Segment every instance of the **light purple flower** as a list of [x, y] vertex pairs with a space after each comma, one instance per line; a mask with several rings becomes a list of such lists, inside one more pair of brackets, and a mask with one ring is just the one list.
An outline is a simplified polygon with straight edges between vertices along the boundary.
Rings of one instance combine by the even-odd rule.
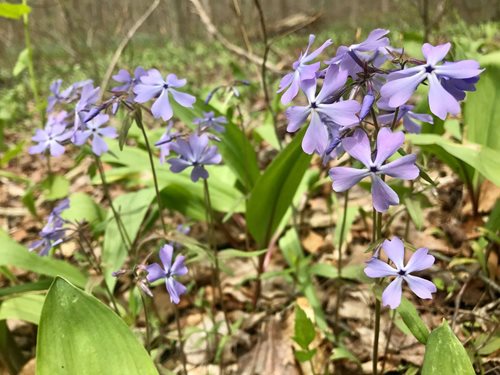
[[102, 137], [115, 138], [118, 136], [115, 128], [111, 127], [102, 127], [102, 125], [108, 122], [109, 116], [105, 114], [99, 114], [91, 120], [85, 123], [83, 130], [78, 130], [73, 137], [75, 145], [80, 146], [84, 144], [90, 136], [92, 139], [92, 150], [95, 154], [99, 156], [108, 151], [108, 146]]
[[[74, 132], [85, 129], [84, 122], [93, 108], [99, 97], [99, 87], [94, 87], [92, 81], [82, 81], [87, 83], [81, 86], [80, 98], [76, 104], [75, 109]], [[75, 143], [75, 133], [72, 138], [72, 142]]]
[[215, 131], [221, 133], [225, 132], [225, 126], [227, 123], [226, 117], [222, 116], [215, 117], [214, 112], [213, 111], [209, 112], [203, 112], [203, 118], [196, 118], [193, 120], [193, 124], [198, 125], [198, 131], [203, 132], [211, 128]]
[[61, 111], [61, 112], [49, 115], [47, 123], [44, 129], [37, 129], [34, 136], [32, 138], [33, 141], [38, 142], [38, 144], [29, 148], [29, 153], [34, 154], [43, 153], [48, 149], [51, 156], [57, 157], [64, 153], [65, 149], [62, 143], [71, 138], [72, 132], [67, 130], [67, 124], [65, 120], [68, 115], [66, 111]]
[[133, 90], [136, 95], [134, 100], [139, 103], [144, 103], [156, 97], [156, 99], [151, 108], [152, 113], [155, 118], [161, 118], [167, 122], [173, 115], [173, 111], [169, 99], [169, 94], [172, 95], [173, 99], [182, 106], [192, 108], [196, 98], [192, 95], [175, 90], [175, 88], [183, 87], [186, 83], [186, 79], [178, 79], [175, 74], [168, 74], [164, 80], [160, 72], [156, 69], [152, 69], [140, 78], [140, 83], [136, 84]]
[[173, 123], [174, 122], [170, 121], [167, 126], [166, 130], [158, 142], [154, 145], [160, 149], [160, 162], [162, 165], [165, 161], [165, 157], [169, 156], [171, 147], [175, 140], [177, 136], [177, 131], [172, 131]]
[[376, 66], [380, 65], [386, 60], [387, 53], [386, 49], [389, 45], [389, 39], [385, 36], [391, 31], [383, 29], [376, 29], [371, 31], [366, 40], [358, 44], [354, 44], [349, 46], [341, 46], [337, 49], [335, 57], [325, 62], [327, 65], [339, 65], [343, 70], [347, 71], [349, 76], [356, 78], [357, 73], [361, 72], [364, 69], [354, 60], [353, 55], [358, 58], [360, 62], [367, 62], [369, 61], [376, 62]]
[[315, 35], [309, 35], [309, 42], [306, 49], [293, 64], [293, 71], [285, 75], [280, 82], [278, 93], [285, 91], [281, 99], [282, 104], [289, 104], [298, 93], [301, 81], [314, 79], [316, 77], [316, 73], [319, 69], [321, 63], [319, 62], [307, 64], [313, 60], [322, 53], [324, 49], [332, 44], [332, 40], [328, 39], [317, 49], [309, 54], [309, 51], [315, 39]]
[[382, 164], [401, 147], [404, 141], [404, 136], [403, 132], [392, 132], [387, 128], [381, 128], [377, 136], [376, 155], [373, 159], [369, 140], [365, 132], [360, 129], [356, 129], [353, 135], [342, 140], [342, 145], [347, 153], [364, 164], [365, 168], [359, 169], [347, 167], [335, 167], [330, 170], [329, 174], [333, 181], [333, 190], [337, 192], [342, 192], [347, 190], [366, 177], [370, 177], [372, 181], [371, 191], [372, 195], [374, 208], [379, 212], [385, 212], [390, 206], [399, 204], [399, 198], [395, 191], [388, 186], [379, 175], [385, 175], [406, 180], [411, 180], [416, 178], [419, 174], [419, 169], [415, 164], [416, 156], [412, 154], [404, 156], [386, 164]]
[[425, 299], [432, 299], [432, 294], [437, 291], [436, 286], [431, 282], [423, 278], [411, 275], [411, 273], [421, 271], [429, 268], [433, 265], [435, 260], [434, 256], [430, 255], [427, 248], [420, 248], [413, 253], [408, 262], [404, 266], [404, 244], [397, 236], [390, 240], [386, 240], [382, 243], [381, 247], [393, 263], [395, 268], [378, 258], [377, 254], [368, 261], [364, 271], [367, 276], [373, 278], [388, 277], [392, 276], [396, 278], [387, 286], [382, 295], [382, 300], [383, 306], [388, 306], [392, 309], [396, 308], [400, 305], [402, 294], [402, 284], [404, 280], [413, 292], [420, 298]]
[[60, 243], [62, 243], [65, 235], [65, 230], [63, 226], [65, 222], [61, 217], [62, 212], [68, 208], [69, 208], [69, 199], [64, 199], [53, 209], [48, 218], [47, 224], [42, 229], [39, 233], [41, 239], [33, 242], [29, 247], [29, 252], [34, 251], [40, 248], [39, 255], [44, 256], [48, 255], [49, 251]]
[[328, 70], [320, 92], [316, 95], [316, 79], [305, 80], [301, 82], [301, 86], [309, 102], [308, 106], [295, 106], [289, 107], [286, 111], [286, 115], [288, 119], [287, 132], [296, 132], [309, 117], [311, 117], [310, 123], [302, 142], [303, 151], [309, 154], [316, 152], [322, 155], [328, 147], [329, 133], [327, 127], [327, 122], [332, 122], [343, 127], [355, 125], [359, 124], [359, 118], [355, 115], [360, 109], [360, 104], [354, 100], [339, 101], [335, 103], [330, 103], [327, 99], [344, 85], [347, 79], [347, 72], [340, 70], [338, 66], [332, 66]]
[[61, 90], [62, 83], [62, 79], [58, 79], [52, 82], [49, 89], [52, 95], [48, 96], [48, 103], [46, 111], [51, 112], [54, 108], [56, 104], [61, 103], [67, 103], [70, 99], [71, 95], [73, 91], [73, 85], [69, 86], [69, 87], [62, 91]]
[[188, 273], [188, 269], [184, 264], [185, 257], [181, 255], [177, 256], [172, 264], [173, 253], [174, 249], [171, 245], [166, 244], [159, 250], [159, 256], [163, 266], [157, 263], [154, 263], [146, 267], [146, 271], [148, 272], [147, 279], [149, 283], [153, 282], [160, 279], [165, 278], [166, 286], [168, 292], [171, 300], [174, 304], [178, 304], [180, 301], [180, 296], [186, 292], [186, 287], [179, 282], [173, 277], [178, 276], [182, 276]]
[[460, 113], [460, 105], [456, 97], [446, 90], [442, 84], [442, 80], [453, 79], [468, 79], [477, 77], [482, 71], [479, 66], [479, 62], [472, 60], [464, 60], [456, 62], [447, 62], [443, 64], [439, 64], [447, 54], [451, 46], [449, 43], [436, 46], [426, 43], [422, 46], [422, 51], [427, 63], [398, 71], [389, 74], [388, 81], [381, 89], [381, 94], [384, 99], [388, 100], [388, 104], [394, 108], [398, 107], [406, 103], [410, 98], [420, 83], [427, 79], [429, 86], [429, 92], [428, 99], [431, 112], [438, 117], [444, 120], [448, 113], [455, 115]]
[[216, 146], [210, 146], [207, 134], [203, 134], [199, 135], [195, 133], [189, 137], [187, 141], [183, 139], [179, 139], [171, 145], [170, 149], [178, 154], [179, 158], [173, 158], [166, 161], [171, 165], [170, 170], [175, 173], [179, 173], [189, 167], [193, 167], [191, 174], [191, 178], [193, 182], [197, 182], [199, 178], [206, 179], [208, 178], [208, 171], [203, 167], [206, 165], [210, 165], [219, 164], [222, 159]]
[[[460, 101], [465, 99], [466, 91], [475, 91], [476, 89], [475, 85], [479, 80], [479, 76], [474, 77], [461, 79], [448, 78], [444, 77], [441, 81], [442, 86], [457, 100]], [[446, 65], [447, 63], [443, 64]]]
[[148, 73], [140, 66], [134, 70], [134, 77], [128, 71], [124, 69], [120, 69], [118, 73], [112, 77], [114, 81], [121, 83], [121, 85], [113, 88], [111, 91], [114, 92], [128, 92], [132, 88], [139, 82], [141, 77]]
[[[415, 107], [412, 105], [403, 105], [399, 107], [398, 115], [396, 122], [403, 120], [403, 125], [407, 132], [412, 133], [421, 133], [421, 126], [416, 121], [433, 124], [433, 119], [432, 115], [426, 114], [415, 113], [411, 110]], [[392, 113], [389, 113], [378, 116], [377, 118], [380, 125], [385, 125], [390, 124], [394, 121], [395, 109], [388, 106], [384, 104], [382, 100], [377, 103], [378, 108], [387, 111], [392, 111]]]

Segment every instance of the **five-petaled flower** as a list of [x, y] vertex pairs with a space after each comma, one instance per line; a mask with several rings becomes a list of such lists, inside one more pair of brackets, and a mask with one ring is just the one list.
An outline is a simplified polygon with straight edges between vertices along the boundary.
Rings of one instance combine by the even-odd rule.
[[302, 81], [301, 86], [306, 96], [309, 103], [307, 106], [295, 106], [289, 107], [286, 111], [286, 115], [289, 121], [287, 129], [288, 132], [296, 132], [311, 114], [310, 123], [302, 142], [302, 147], [305, 153], [311, 154], [316, 151], [318, 154], [323, 155], [328, 146], [329, 134], [328, 127], [332, 123], [342, 127], [357, 125], [360, 119], [355, 115], [360, 109], [360, 104], [354, 100], [347, 100], [330, 103], [331, 96], [345, 85], [347, 78], [347, 72], [340, 70], [338, 66], [333, 66], [328, 69], [320, 92], [316, 94], [317, 80], [313, 79]]
[[172, 246], [166, 243], [159, 251], [159, 256], [163, 266], [157, 263], [153, 263], [145, 268], [148, 273], [146, 277], [149, 283], [151, 283], [157, 280], [165, 278], [166, 288], [170, 296], [171, 302], [177, 305], [180, 301], [180, 296], [186, 292], [186, 287], [175, 279], [176, 276], [182, 276], [188, 273], [188, 269], [184, 264], [185, 257], [179, 254], [172, 263], [174, 250]]
[[203, 132], [211, 128], [215, 131], [221, 133], [225, 131], [225, 126], [227, 123], [227, 119], [223, 116], [219, 116], [215, 117], [215, 115], [213, 111], [209, 112], [203, 112], [203, 117], [194, 119], [193, 122], [196, 125], [198, 125], [198, 131]]
[[144, 103], [156, 97], [156, 99], [151, 108], [151, 112], [155, 118], [162, 118], [165, 122], [172, 118], [173, 112], [169, 99], [169, 94], [172, 95], [173, 99], [182, 106], [191, 108], [196, 100], [195, 96], [175, 90], [177, 88], [182, 87], [187, 83], [186, 79], [178, 79], [175, 74], [168, 74], [165, 79], [157, 69], [152, 69], [140, 78], [140, 82], [136, 84], [133, 90], [136, 95], [134, 100], [139, 103]]
[[363, 163], [365, 168], [359, 169], [348, 167], [335, 167], [330, 170], [329, 174], [333, 181], [333, 190], [337, 192], [342, 192], [347, 190], [364, 178], [370, 176], [372, 183], [371, 189], [374, 208], [379, 212], [383, 212], [387, 210], [389, 206], [399, 204], [399, 198], [396, 192], [389, 187], [382, 179], [379, 175], [385, 175], [406, 180], [411, 180], [417, 178], [419, 174], [419, 168], [415, 165], [416, 157], [414, 154], [407, 155], [386, 164], [383, 163], [400, 148], [404, 141], [404, 135], [401, 131], [393, 132], [387, 128], [381, 128], [377, 136], [377, 143], [375, 160], [372, 157], [372, 153], [369, 140], [365, 132], [360, 129], [356, 129], [353, 135], [342, 140], [342, 144], [346, 152], [351, 156]]
[[293, 64], [293, 71], [285, 75], [280, 82], [278, 93], [285, 91], [285, 92], [282, 96], [281, 101], [283, 104], [287, 104], [292, 101], [298, 93], [301, 81], [314, 79], [320, 67], [320, 62], [310, 64], [306, 64], [314, 60], [319, 55], [320, 55], [325, 48], [332, 44], [332, 41], [329, 39], [322, 44], [319, 48], [309, 54], [309, 50], [315, 39], [315, 35], [309, 35], [309, 42], [306, 49]]
[[[398, 107], [406, 103], [410, 98], [420, 83], [427, 79], [429, 86], [429, 91], [428, 100], [431, 112], [438, 117], [444, 120], [448, 113], [455, 115], [460, 112], [460, 105], [457, 98], [457, 92], [469, 91], [470, 86], [464, 85], [463, 89], [458, 89], [454, 86], [460, 82], [455, 81], [449, 82], [450, 79], [456, 80], [473, 79], [482, 72], [477, 61], [471, 60], [465, 60], [454, 62], [447, 62], [439, 64], [449, 52], [451, 45], [450, 43], [434, 46], [426, 42], [422, 48], [422, 53], [426, 59], [426, 63], [402, 70], [393, 72], [388, 75], [388, 82], [382, 87], [380, 92], [383, 98], [387, 99], [390, 106], [394, 108]], [[442, 82], [447, 82], [447, 86], [451, 86], [455, 89], [452, 93], [448, 92]], [[467, 83], [472, 82], [472, 89], [474, 80]]]
[[171, 147], [175, 140], [177, 136], [177, 132], [174, 130], [172, 130], [173, 126], [173, 122], [171, 120], [168, 124], [166, 129], [160, 140], [155, 143], [155, 146], [160, 149], [160, 162], [162, 165], [165, 161], [165, 157], [169, 156]]
[[120, 69], [118, 73], [112, 77], [114, 81], [122, 84], [115, 87], [110, 91], [115, 92], [127, 92], [131, 89], [138, 83], [140, 82], [140, 78], [147, 73], [140, 65], [134, 71], [133, 77], [128, 71], [124, 69]]
[[178, 154], [179, 158], [170, 158], [167, 162], [171, 165], [170, 170], [175, 173], [178, 173], [189, 167], [193, 167], [191, 174], [191, 178], [193, 182], [197, 182], [199, 178], [206, 179], [208, 178], [208, 172], [204, 166], [206, 165], [219, 164], [222, 159], [216, 146], [210, 146], [207, 134], [203, 134], [199, 135], [194, 132], [187, 140], [179, 139], [169, 147], [170, 149]]
[[[407, 132], [412, 133], [421, 133], [421, 125], [415, 121], [418, 121], [426, 123], [433, 124], [433, 119], [432, 115], [412, 112], [414, 106], [405, 104], [405, 105], [400, 106], [397, 114], [396, 123], [402, 120], [403, 122], [403, 126]], [[377, 104], [378, 108], [392, 113], [383, 114], [377, 117], [379, 124], [384, 125], [390, 125], [394, 122], [395, 110], [396, 109], [390, 108], [387, 104], [380, 100]]]
[[68, 115], [64, 110], [60, 112], [49, 115], [48, 121], [44, 129], [37, 129], [34, 136], [32, 138], [33, 141], [38, 142], [38, 144], [29, 148], [29, 154], [35, 154], [42, 153], [49, 150], [51, 156], [57, 157], [64, 153], [65, 149], [62, 143], [71, 138], [72, 132], [67, 130], [67, 124], [65, 120]]
[[99, 156], [108, 151], [108, 146], [102, 137], [115, 138], [118, 136], [115, 128], [111, 127], [100, 127], [104, 124], [109, 121], [109, 116], [105, 114], [99, 114], [89, 121], [84, 124], [85, 129], [77, 131], [74, 136], [74, 141], [75, 145], [80, 146], [84, 144], [90, 136], [92, 139], [92, 150], [95, 154]]
[[414, 252], [408, 262], [404, 265], [404, 244], [397, 236], [390, 240], [386, 240], [382, 243], [381, 247], [388, 257], [393, 263], [395, 268], [378, 258], [378, 252], [368, 261], [364, 271], [366, 275], [372, 278], [395, 277], [395, 279], [387, 286], [382, 295], [382, 302], [384, 306], [388, 306], [392, 309], [396, 308], [400, 305], [402, 294], [402, 284], [404, 280], [413, 292], [420, 298], [425, 299], [432, 299], [432, 293], [436, 293], [436, 286], [431, 282], [418, 276], [414, 276], [410, 273], [421, 271], [429, 268], [433, 265], [435, 260], [434, 256], [430, 255], [427, 248], [420, 248]]

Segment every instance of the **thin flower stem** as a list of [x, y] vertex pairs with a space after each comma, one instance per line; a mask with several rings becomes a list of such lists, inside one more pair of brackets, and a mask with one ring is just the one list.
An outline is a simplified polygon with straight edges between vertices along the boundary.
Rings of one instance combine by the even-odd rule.
[[150, 353], [150, 347], [151, 339], [150, 341], [151, 336], [150, 329], [150, 324], [149, 320], [148, 311], [143, 293], [141, 292], [140, 291], [141, 301], [143, 306], [145, 318], [146, 326], [146, 338], [145, 347], [149, 355]]
[[184, 346], [182, 330], [180, 323], [180, 315], [178, 305], [174, 304], [176, 324], [179, 341], [180, 349], [179, 347], [183, 366], [183, 371], [184, 375], [188, 374], [187, 370], [187, 366], [186, 357], [184, 351]]
[[[98, 274], [104, 277], [104, 274], [103, 270], [98, 259], [92, 249], [92, 246], [90, 242], [87, 237], [83, 234], [81, 230], [78, 230], [78, 242], [84, 254], [91, 265]], [[120, 312], [119, 312], [117, 304], [113, 294], [104, 278], [104, 284], [106, 291], [113, 306], [113, 308], [117, 315], [120, 316]], [[88, 248], [88, 253], [83, 245], [82, 240], [85, 242]]]
[[[381, 307], [380, 299], [376, 298], [375, 301], [375, 315], [374, 338], [373, 350], [372, 361], [372, 371], [374, 375], [378, 375], [378, 352], [380, 329]], [[375, 241], [380, 239], [382, 235], [382, 213], [377, 213], [375, 209], [373, 209], [374, 225], [374, 237]]]
[[398, 118], [400, 107], [397, 107], [394, 113], [394, 117], [391, 125], [391, 130], [394, 130], [398, 122]]
[[96, 163], [100, 176], [102, 183], [104, 194], [109, 204], [115, 219], [121, 237], [123, 242], [128, 248], [128, 252], [130, 252], [132, 245], [131, 241], [120, 217], [113, 204], [111, 196], [109, 192], [109, 187], [106, 181], [104, 170], [102, 163], [99, 157], [95, 156]]
[[395, 324], [394, 323], [396, 312], [396, 310], [393, 310], [391, 314], [391, 321], [388, 333], [385, 347], [384, 351], [382, 364], [381, 369], [381, 374], [383, 374], [385, 369], [386, 361], [390, 344], [390, 340], [392, 335]]
[[164, 234], [167, 235], [167, 229], [164, 217], [163, 216], [163, 207], [160, 194], [157, 176], [154, 164], [154, 161], [152, 151], [150, 145], [145, 128], [141, 123], [139, 127], [141, 130], [143, 135], [147, 150], [149, 158], [151, 170], [152, 172], [155, 190], [157, 203], [158, 204], [159, 216], [161, 221]]
[[208, 234], [209, 236], [209, 247], [213, 252], [215, 267], [214, 271], [215, 275], [214, 281], [216, 285], [213, 286], [218, 289], [219, 298], [222, 310], [223, 310], [224, 318], [227, 328], [228, 333], [231, 334], [232, 332], [230, 323], [228, 318], [227, 311], [225, 307], [224, 298], [220, 278], [220, 270], [219, 266], [218, 253], [214, 243], [214, 217], [212, 208], [210, 195], [208, 183], [206, 179], [203, 179], [204, 185], [204, 191], [206, 207], [207, 221], [209, 228]]
[[[341, 274], [342, 270], [342, 249], [344, 240], [345, 230], [347, 218], [348, 202], [349, 196], [349, 190], [347, 190], [344, 196], [344, 203], [343, 210], [342, 221], [340, 229], [340, 233], [338, 249], [338, 257], [337, 270], [338, 274], [339, 286], [337, 293], [335, 312], [335, 323], [336, 327], [339, 327], [338, 320], [339, 322], [339, 314], [341, 298], [341, 288], [342, 278]], [[338, 335], [338, 331], [336, 337], [336, 339]]]

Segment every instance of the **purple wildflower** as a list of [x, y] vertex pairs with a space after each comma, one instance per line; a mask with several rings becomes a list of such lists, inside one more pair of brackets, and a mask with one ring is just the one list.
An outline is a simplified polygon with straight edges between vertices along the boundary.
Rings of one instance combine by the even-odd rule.
[[404, 244], [397, 236], [390, 240], [385, 240], [382, 244], [382, 248], [395, 266], [395, 268], [374, 256], [368, 261], [364, 271], [366, 275], [372, 278], [376, 278], [394, 276], [395, 278], [386, 288], [382, 295], [382, 302], [384, 306], [388, 306], [392, 309], [396, 308], [400, 305], [402, 293], [402, 286], [403, 280], [407, 282], [409, 287], [419, 298], [426, 299], [432, 299], [432, 293], [436, 292], [436, 286], [431, 282], [423, 278], [411, 275], [412, 272], [422, 271], [432, 266], [435, 260], [434, 256], [430, 255], [427, 248], [420, 248], [413, 253], [408, 262], [404, 266]]
[[356, 114], [360, 109], [360, 104], [354, 100], [347, 100], [334, 103], [329, 103], [327, 99], [335, 92], [343, 86], [347, 79], [347, 72], [340, 70], [336, 65], [328, 69], [321, 91], [316, 95], [316, 79], [305, 80], [301, 82], [301, 86], [309, 102], [308, 106], [295, 106], [289, 107], [286, 111], [286, 115], [289, 121], [287, 129], [288, 132], [296, 132], [307, 119], [311, 115], [310, 123], [302, 142], [302, 147], [305, 153], [311, 154], [316, 151], [321, 155], [324, 153], [328, 145], [328, 135], [327, 122], [329, 121], [342, 126], [349, 126], [358, 124], [359, 120]]
[[44, 256], [48, 255], [49, 251], [60, 243], [62, 243], [65, 235], [65, 230], [63, 227], [65, 221], [61, 217], [62, 212], [68, 208], [69, 208], [69, 199], [64, 199], [53, 209], [48, 218], [47, 224], [42, 229], [39, 233], [41, 239], [33, 242], [29, 247], [29, 252], [34, 251], [40, 248], [39, 255]]
[[173, 123], [174, 122], [170, 121], [167, 126], [166, 130], [158, 142], [155, 143], [155, 146], [160, 148], [160, 161], [162, 165], [165, 161], [165, 158], [170, 155], [170, 150], [174, 140], [175, 140], [177, 136], [177, 132], [176, 131], [172, 131]]
[[432, 113], [443, 120], [445, 119], [448, 113], [455, 115], [460, 112], [460, 106], [457, 98], [445, 89], [442, 84], [442, 80], [453, 79], [468, 79], [475, 78], [482, 72], [477, 61], [471, 60], [464, 60], [456, 62], [449, 62], [439, 65], [437, 64], [442, 61], [449, 51], [452, 44], [448, 43], [436, 46], [426, 43], [422, 46], [422, 51], [427, 63], [402, 70], [390, 73], [388, 77], [388, 82], [382, 87], [381, 92], [382, 97], [388, 100], [388, 104], [394, 108], [398, 107], [406, 103], [414, 92], [419, 84], [427, 79], [429, 86], [429, 92], [428, 99], [430, 108]]
[[65, 103], [69, 101], [73, 90], [73, 84], [61, 92], [62, 80], [63, 79], [59, 79], [52, 82], [49, 89], [52, 95], [48, 96], [48, 103], [46, 111], [51, 112], [54, 108], [56, 104], [61, 103]]
[[369, 176], [372, 181], [372, 185], [371, 189], [373, 200], [373, 206], [379, 212], [385, 212], [390, 206], [399, 204], [399, 196], [381, 179], [380, 175], [385, 175], [406, 180], [411, 180], [416, 178], [419, 174], [419, 169], [415, 164], [416, 156], [412, 154], [404, 156], [398, 159], [384, 165], [383, 163], [400, 148], [404, 141], [404, 135], [401, 131], [392, 133], [388, 128], [381, 128], [377, 137], [377, 149], [375, 160], [373, 160], [369, 140], [365, 132], [360, 129], [356, 129], [353, 135], [343, 139], [342, 144], [347, 153], [364, 164], [365, 168], [359, 169], [347, 167], [335, 167], [330, 170], [329, 174], [333, 181], [333, 190], [337, 192], [342, 192], [347, 190], [364, 178]]
[[72, 134], [71, 132], [66, 130], [67, 126], [65, 120], [68, 115], [66, 111], [61, 111], [61, 112], [49, 115], [47, 123], [44, 129], [37, 129], [34, 136], [32, 138], [33, 141], [38, 142], [38, 144], [29, 148], [29, 153], [34, 154], [43, 153], [48, 149], [51, 156], [57, 157], [63, 154], [65, 150], [62, 143], [71, 138]]
[[84, 144], [90, 136], [92, 139], [92, 150], [95, 154], [99, 156], [108, 151], [108, 146], [102, 137], [115, 138], [118, 136], [114, 127], [106, 127], [102, 128], [101, 126], [109, 121], [109, 116], [105, 114], [99, 114], [91, 120], [84, 124], [85, 128], [76, 132], [74, 136], [74, 141], [75, 145], [80, 146]]
[[293, 71], [285, 75], [280, 82], [278, 93], [285, 91], [281, 99], [282, 104], [287, 104], [295, 98], [299, 91], [300, 83], [304, 80], [310, 80], [316, 78], [316, 73], [319, 69], [321, 63], [319, 62], [307, 64], [313, 60], [322, 53], [324, 49], [332, 44], [332, 41], [329, 39], [322, 44], [319, 48], [309, 54], [308, 53], [315, 39], [315, 35], [309, 35], [309, 42], [306, 49], [293, 64]]
[[371, 31], [366, 40], [358, 44], [354, 44], [349, 46], [341, 46], [337, 49], [336, 56], [325, 63], [329, 65], [339, 65], [342, 69], [347, 71], [349, 76], [355, 78], [357, 73], [361, 72], [363, 69], [358, 62], [355, 61], [356, 57], [361, 62], [365, 62], [377, 60], [377, 65], [380, 65], [384, 61], [387, 54], [385, 49], [389, 46], [389, 39], [385, 36], [391, 31], [383, 29], [376, 29]]
[[[416, 121], [424, 122], [426, 123], [433, 124], [433, 119], [432, 115], [426, 114], [415, 113], [411, 110], [415, 107], [412, 105], [403, 105], [399, 107], [397, 122], [403, 120], [403, 125], [407, 132], [412, 133], [420, 133], [422, 127]], [[391, 108], [382, 101], [378, 101], [378, 108], [386, 111], [390, 111], [393, 113], [389, 113], [378, 116], [378, 120], [379, 124], [384, 125], [390, 124], [394, 121], [395, 109]]]
[[[81, 90], [80, 97], [75, 107], [75, 114], [74, 131], [83, 130], [86, 118], [90, 117], [89, 112], [92, 116], [93, 105], [98, 101], [100, 87], [94, 87], [92, 81], [82, 81], [87, 83], [81, 86]], [[72, 138], [72, 140], [75, 144], [75, 133]]]
[[156, 99], [151, 108], [152, 113], [155, 118], [161, 118], [167, 122], [173, 115], [173, 111], [169, 101], [169, 92], [174, 100], [182, 106], [191, 108], [197, 99], [192, 95], [175, 90], [175, 88], [183, 87], [186, 83], [186, 79], [178, 79], [175, 74], [168, 74], [165, 80], [157, 69], [152, 69], [140, 78], [140, 83], [136, 84], [133, 91], [136, 95], [134, 100], [139, 103], [144, 103], [156, 97]]
[[124, 69], [120, 69], [118, 73], [112, 77], [116, 82], [121, 83], [121, 85], [113, 88], [111, 91], [114, 92], [128, 92], [132, 88], [139, 82], [141, 77], [148, 73], [140, 66], [134, 70], [134, 77], [128, 71]]
[[[479, 80], [479, 75], [474, 77], [464, 79], [444, 78], [441, 81], [442, 86], [458, 101], [465, 99], [465, 91], [476, 91], [475, 85]], [[447, 63], [443, 64], [446, 65]]]
[[193, 124], [198, 125], [198, 131], [203, 132], [211, 128], [215, 131], [221, 133], [225, 131], [225, 126], [227, 123], [226, 117], [222, 116], [215, 117], [214, 112], [213, 111], [209, 112], [203, 112], [203, 118], [196, 118], [193, 120]]
[[146, 277], [149, 283], [153, 282], [160, 279], [165, 278], [166, 286], [168, 292], [171, 300], [174, 304], [178, 304], [180, 301], [180, 296], [186, 292], [186, 287], [179, 282], [173, 277], [178, 276], [182, 276], [188, 273], [188, 269], [184, 264], [185, 257], [181, 255], [177, 256], [172, 265], [173, 251], [173, 246], [166, 244], [160, 249], [159, 254], [160, 259], [164, 267], [157, 263], [154, 263], [146, 267], [148, 274]]
[[203, 166], [208, 165], [219, 164], [222, 159], [216, 146], [210, 146], [207, 134], [202, 134], [200, 135], [193, 133], [186, 142], [186, 140], [180, 139], [171, 145], [170, 149], [176, 152], [180, 156], [177, 158], [173, 158], [168, 160], [171, 172], [178, 173], [189, 167], [193, 167], [191, 174], [191, 178], [193, 182], [197, 182], [199, 178], [206, 179], [208, 178], [208, 172]]

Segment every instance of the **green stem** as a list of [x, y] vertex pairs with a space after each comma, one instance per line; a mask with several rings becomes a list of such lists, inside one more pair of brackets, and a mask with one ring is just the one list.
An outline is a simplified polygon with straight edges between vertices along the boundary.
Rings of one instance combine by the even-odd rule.
[[180, 323], [180, 317], [178, 305], [174, 304], [175, 313], [176, 317], [176, 326], [179, 339], [180, 351], [183, 367], [183, 371], [184, 375], [188, 374], [187, 370], [187, 366], [186, 357], [184, 351], [184, 347], [182, 329]]
[[160, 194], [158, 181], [156, 171], [155, 169], [153, 156], [152, 152], [145, 128], [142, 124], [139, 124], [139, 128], [141, 129], [143, 135], [147, 150], [149, 158], [151, 170], [152, 172], [157, 202], [159, 211], [159, 216], [161, 221], [164, 234], [167, 235], [167, 229], [165, 221], [163, 215], [163, 207]]
[[[378, 366], [377, 368], [378, 360], [378, 352], [380, 329], [381, 307], [380, 299], [376, 298], [375, 301], [375, 319], [374, 336], [374, 340], [372, 360], [372, 371], [374, 375], [378, 375]], [[374, 232], [375, 241], [380, 239], [382, 234], [382, 214], [377, 212], [373, 208], [373, 216], [375, 220], [374, 222], [375, 227], [373, 232]]]
[[399, 107], [397, 107], [394, 113], [394, 117], [391, 125], [391, 129], [394, 130], [397, 124], [398, 120], [399, 111]]
[[120, 217], [113, 204], [111, 196], [109, 190], [109, 186], [106, 180], [103, 166], [101, 161], [99, 157], [95, 156], [96, 163], [102, 183], [104, 194], [109, 203], [111, 209], [115, 219], [121, 237], [123, 242], [128, 248], [128, 252], [130, 253], [132, 245], [131, 241]]
[[339, 235], [338, 256], [337, 270], [338, 274], [339, 286], [337, 293], [335, 313], [335, 323], [336, 327], [339, 327], [338, 323], [339, 317], [339, 313], [341, 298], [341, 286], [342, 258], [342, 250], [344, 239], [345, 233], [345, 228], [347, 219], [347, 215], [349, 194], [349, 190], [347, 190], [344, 197], [344, 202], [342, 219], [340, 237]]
[[143, 306], [145, 318], [146, 326], [146, 338], [145, 347], [149, 355], [150, 353], [150, 347], [151, 339], [150, 341], [151, 336], [150, 331], [150, 324], [149, 319], [148, 312], [145, 299], [142, 292], [140, 292], [141, 300]]
[[210, 194], [207, 179], [203, 179], [204, 187], [204, 193], [206, 206], [206, 210], [207, 222], [209, 229], [208, 233], [209, 239], [209, 247], [213, 254], [215, 266], [214, 271], [215, 276], [214, 281], [216, 285], [214, 286], [218, 291], [221, 307], [223, 311], [224, 318], [227, 328], [228, 333], [231, 334], [231, 327], [225, 306], [220, 278], [220, 269], [219, 265], [218, 254], [214, 241], [214, 217], [211, 202]]
[[[33, 50], [31, 42], [29, 27], [29, 15], [24, 13], [23, 18], [25, 45], [28, 55], [28, 69], [30, 80], [30, 85], [33, 92], [36, 107], [40, 114], [40, 120], [43, 126], [44, 122], [45, 114], [41, 106], [38, 90], [35, 71], [33, 61]], [[23, 0], [22, 3], [23, 5], [27, 6], [27, 0]]]

